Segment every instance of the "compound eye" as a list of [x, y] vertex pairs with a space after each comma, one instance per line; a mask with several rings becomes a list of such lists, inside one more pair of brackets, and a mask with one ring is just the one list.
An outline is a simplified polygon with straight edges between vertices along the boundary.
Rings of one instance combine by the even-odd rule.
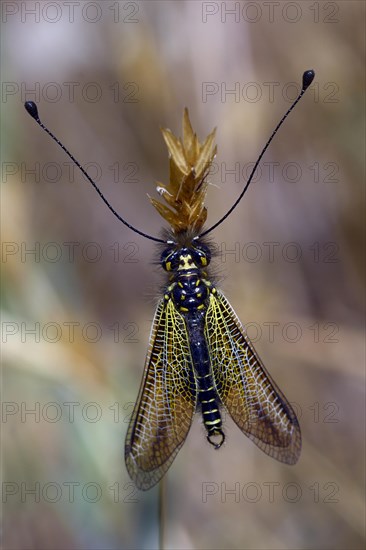
[[207, 246], [200, 244], [198, 244], [194, 249], [194, 257], [196, 265], [204, 267], [208, 265], [210, 262], [211, 258], [211, 254], [210, 250]]
[[177, 252], [176, 251], [172, 251], [168, 249], [163, 252], [161, 256], [161, 264], [164, 269], [164, 270], [169, 271], [168, 272], [177, 270], [179, 266], [179, 256]]

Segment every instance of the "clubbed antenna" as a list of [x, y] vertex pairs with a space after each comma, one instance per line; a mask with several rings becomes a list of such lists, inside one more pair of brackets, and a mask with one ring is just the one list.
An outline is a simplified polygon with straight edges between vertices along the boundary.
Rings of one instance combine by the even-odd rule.
[[[170, 224], [173, 233], [177, 234], [184, 231], [191, 231], [199, 237], [203, 237], [215, 229], [227, 218], [240, 202], [249, 187], [256, 169], [278, 130], [313, 81], [315, 74], [313, 70], [304, 71], [301, 92], [277, 125], [271, 135], [259, 156], [244, 188], [236, 201], [223, 217], [208, 229], [200, 234], [207, 217], [207, 210], [204, 204], [207, 188], [207, 183], [206, 179], [217, 150], [214, 143], [216, 128], [212, 131], [203, 143], [199, 142], [192, 128], [189, 118], [188, 110], [184, 109], [183, 124], [183, 138], [181, 139], [175, 137], [169, 129], [162, 129], [162, 133], [168, 149], [170, 158], [170, 179], [167, 185], [158, 183], [157, 190], [167, 205], [160, 201], [150, 197], [151, 202], [164, 219]], [[110, 210], [123, 224], [139, 235], [156, 242], [165, 243], [162, 239], [149, 235], [134, 227], [118, 214], [103, 194], [97, 185], [90, 177], [81, 165], [63, 144], [59, 140], [40, 120], [36, 104], [28, 100], [24, 105], [27, 111], [42, 129], [56, 142], [75, 164], [93, 187]]]
[[256, 170], [262, 158], [277, 132], [304, 94], [305, 92], [311, 84], [315, 76], [315, 72], [312, 70], [308, 70], [303, 73], [302, 82], [302, 87], [300, 93], [276, 126], [267, 142], [261, 152], [254, 166], [247, 182], [244, 188], [238, 198], [224, 216], [217, 221], [217, 222], [198, 236], [202, 237], [206, 235], [218, 227], [224, 221], [225, 221], [240, 202], [247, 190], [252, 180]]
[[156, 237], [147, 234], [141, 231], [130, 224], [116, 212], [97, 185], [87, 173], [80, 163], [63, 144], [41, 121], [39, 117], [37, 105], [31, 101], [25, 101], [24, 107], [29, 114], [37, 123], [57, 144], [74, 163], [84, 176], [94, 188], [102, 200], [117, 219], [134, 232], [150, 240], [161, 243], [165, 243], [165, 241]]

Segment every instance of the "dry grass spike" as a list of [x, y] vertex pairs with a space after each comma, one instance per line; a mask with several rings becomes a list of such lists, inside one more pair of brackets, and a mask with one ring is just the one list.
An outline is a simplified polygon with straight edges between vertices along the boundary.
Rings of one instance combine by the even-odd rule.
[[192, 128], [189, 117], [188, 109], [185, 108], [183, 118], [183, 139], [178, 138], [168, 129], [161, 129], [165, 141], [168, 148], [170, 161], [170, 178], [168, 186], [157, 181], [157, 191], [167, 204], [150, 197], [151, 202], [161, 215], [170, 225], [174, 234], [189, 230], [200, 232], [207, 218], [207, 210], [204, 204], [207, 188], [207, 183], [206, 179], [218, 147], [214, 143], [216, 128], [210, 133], [203, 143], [200, 143]]

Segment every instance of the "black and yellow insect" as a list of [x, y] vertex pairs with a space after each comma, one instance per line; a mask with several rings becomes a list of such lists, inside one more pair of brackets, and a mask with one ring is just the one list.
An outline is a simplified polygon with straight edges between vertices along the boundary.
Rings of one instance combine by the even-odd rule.
[[151, 198], [153, 204], [170, 225], [172, 231], [163, 239], [155, 238], [142, 232], [129, 224], [113, 209], [99, 189], [69, 152], [39, 120], [36, 104], [27, 101], [25, 107], [42, 128], [56, 141], [77, 165], [115, 215], [126, 225], [139, 234], [163, 245], [160, 262], [168, 277], [163, 296], [158, 304], [153, 322], [143, 380], [128, 430], [125, 445], [125, 459], [128, 473], [139, 489], [146, 490], [155, 485], [167, 471], [187, 437], [195, 411], [200, 410], [209, 443], [216, 449], [221, 447], [225, 439], [221, 410], [225, 408], [239, 428], [266, 454], [284, 463], [293, 464], [297, 462], [301, 449], [301, 432], [295, 413], [282, 393], [267, 372], [230, 304], [213, 282], [208, 271], [211, 258], [211, 249], [205, 237], [226, 219], [242, 198], [264, 153], [281, 125], [313, 80], [314, 71], [305, 71], [301, 93], [276, 127], [261, 153], [243, 190], [235, 203], [221, 219], [207, 230], [203, 229], [207, 213], [204, 202], [207, 186], [206, 178], [216, 151], [213, 131], [201, 145], [191, 127], [186, 109], [183, 121], [183, 140], [177, 140], [169, 130], [162, 131], [170, 153], [170, 182], [168, 186], [159, 185], [158, 190], [169, 206]]

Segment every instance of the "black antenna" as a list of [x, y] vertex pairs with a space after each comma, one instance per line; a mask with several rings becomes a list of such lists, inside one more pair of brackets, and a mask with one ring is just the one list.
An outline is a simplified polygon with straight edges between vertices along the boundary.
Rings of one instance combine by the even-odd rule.
[[255, 164], [247, 182], [243, 190], [235, 202], [223, 217], [216, 222], [216, 223], [199, 235], [199, 238], [206, 235], [215, 229], [229, 216], [239, 203], [243, 197], [247, 190], [253, 178], [255, 172], [263, 156], [277, 132], [282, 125], [285, 120], [296, 105], [300, 100], [307, 89], [311, 84], [315, 76], [315, 72], [312, 70], [308, 70], [303, 73], [302, 83], [302, 87], [301, 91], [299, 95], [282, 118], [275, 128], [263, 149], [258, 158]]
[[166, 241], [147, 234], [137, 229], [122, 218], [110, 204], [96, 184], [87, 173], [81, 165], [68, 150], [48, 128], [40, 120], [37, 107], [35, 103], [31, 101], [26, 101], [24, 106], [27, 111], [35, 120], [44, 131], [54, 140], [76, 165], [88, 181], [90, 182], [101, 198], [114, 215], [126, 226], [138, 234], [153, 241], [166, 244]]
[[[37, 107], [35, 103], [31, 101], [26, 101], [24, 106], [27, 111], [47, 134], [54, 140], [76, 165], [85, 177], [91, 184], [104, 202], [117, 219], [134, 232], [150, 240], [165, 244], [168, 242], [161, 239], [150, 235], [143, 232], [133, 226], [120, 216], [105, 197], [99, 188], [77, 160], [59, 140], [40, 120]], [[240, 202], [248, 188], [253, 178], [255, 172], [263, 156], [277, 132], [287, 117], [294, 108], [312, 82], [316, 73], [312, 70], [304, 71], [301, 91], [299, 95], [282, 118], [274, 130], [259, 156], [256, 162], [245, 186], [238, 198], [226, 214], [213, 225], [195, 238], [203, 237], [218, 227], [232, 212]]]

